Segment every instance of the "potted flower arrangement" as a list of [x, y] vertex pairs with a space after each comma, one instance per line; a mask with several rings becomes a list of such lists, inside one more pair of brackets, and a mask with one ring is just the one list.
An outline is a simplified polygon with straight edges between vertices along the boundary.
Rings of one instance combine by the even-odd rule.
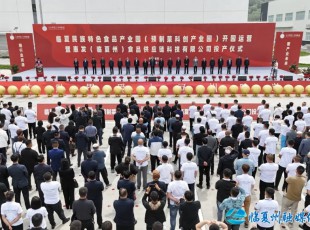
[[165, 76], [164, 79], [166, 83], [168, 79], [168, 76]]
[[139, 76], [135, 76], [136, 83], [139, 79]]
[[95, 78], [95, 76], [91, 76], [92, 82], [94, 82]]
[[75, 76], [74, 78], [76, 82], [78, 81], [79, 77], [80, 76]]
[[72, 78], [71, 76], [68, 76], [68, 81], [70, 82]]
[[304, 76], [305, 79], [309, 79], [310, 77], [310, 67], [308, 67], [308, 68], [303, 70], [302, 72]]
[[84, 81], [85, 83], [86, 79], [86, 76], [82, 76], [82, 78]]
[[130, 83], [130, 81], [132, 77], [131, 76], [127, 76], [128, 83], [129, 81]]
[[296, 64], [292, 64], [289, 68], [289, 71], [293, 73], [295, 73], [296, 72], [298, 68]]
[[189, 76], [189, 80], [192, 81], [193, 80], [193, 76]]

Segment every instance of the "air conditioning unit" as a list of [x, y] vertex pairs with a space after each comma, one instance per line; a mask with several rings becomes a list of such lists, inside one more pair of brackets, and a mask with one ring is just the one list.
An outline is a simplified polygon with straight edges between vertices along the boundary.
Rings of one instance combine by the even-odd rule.
[[310, 24], [306, 24], [306, 29], [309, 30], [310, 30]]

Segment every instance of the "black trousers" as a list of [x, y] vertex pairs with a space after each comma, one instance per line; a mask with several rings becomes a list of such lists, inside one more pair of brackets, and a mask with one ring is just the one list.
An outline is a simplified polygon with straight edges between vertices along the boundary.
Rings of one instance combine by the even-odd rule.
[[150, 155], [152, 156], [150, 156], [151, 158], [151, 171], [155, 170], [156, 169], [156, 165], [159, 166], [160, 162], [157, 156]]
[[22, 192], [24, 200], [24, 202], [27, 210], [28, 209], [30, 208], [29, 195], [29, 193], [28, 186], [26, 186], [22, 188], [14, 187], [13, 186], [13, 190], [15, 194], [15, 201], [21, 204], [20, 200], [21, 194]]
[[160, 74], [163, 74], [163, 67], [159, 67], [159, 70]]
[[155, 66], [151, 66], [151, 74], [155, 74]]
[[36, 123], [35, 122], [33, 123], [28, 123], [28, 127], [30, 139], [32, 139], [33, 136], [35, 138], [36, 135], [35, 135], [34, 131], [36, 127]]
[[197, 74], [197, 66], [194, 66], [194, 74]]
[[41, 201], [42, 206], [45, 206], [44, 199], [44, 195], [42, 191], [40, 186], [42, 182], [36, 181], [36, 186], [39, 196], [39, 197]]
[[41, 139], [37, 139], [37, 143], [39, 152], [41, 155], [42, 153], [45, 154], [45, 146], [42, 140]]
[[188, 74], [188, 66], [186, 66], [188, 65], [184, 66], [184, 74]]
[[82, 224], [82, 228], [80, 229], [84, 230], [85, 229], [90, 230], [94, 230], [94, 224], [92, 220], [85, 220], [81, 221]]
[[134, 225], [130, 226], [126, 225], [120, 225], [116, 224], [116, 230], [134, 230], [135, 228], [135, 226]]
[[79, 74], [79, 67], [74, 67], [75, 70], [75, 74]]
[[93, 74], [97, 74], [97, 68], [96, 67], [92, 67], [93, 73]]
[[107, 169], [105, 168], [101, 169], [98, 169], [96, 173], [97, 180], [99, 181], [100, 179], [100, 173], [106, 186], [109, 184]]
[[[23, 230], [23, 224], [21, 224], [17, 226], [12, 226], [12, 230]], [[2, 223], [3, 228], [3, 229], [8, 230], [10, 229], [4, 224], [4, 226]], [[2, 222], [2, 218], [1, 221]]]
[[116, 158], [119, 165], [120, 164], [122, 160], [122, 156], [121, 154], [115, 155], [116, 154], [111, 154], [111, 159], [110, 157], [111, 161], [110, 159], [111, 170], [114, 170], [115, 164]]
[[130, 67], [126, 67], [126, 74], [130, 74]]
[[118, 67], [118, 74], [122, 74], [122, 67]]
[[[260, 195], [260, 200], [264, 199], [265, 197], [265, 189], [268, 187], [274, 188], [274, 183], [268, 183], [261, 180], [260, 181], [259, 185]], [[273, 196], [272, 198], [274, 198]]]
[[209, 186], [210, 186], [210, 165], [206, 166], [199, 166], [199, 184], [202, 185], [203, 181], [203, 176], [205, 173], [206, 177], [206, 185]]
[[236, 66], [236, 74], [240, 74], [240, 66]]
[[72, 205], [75, 199], [75, 194], [74, 192], [75, 188], [73, 187], [62, 186], [63, 192], [65, 203], [66, 208], [68, 209], [72, 209]]
[[101, 74], [103, 74], [101, 75], [106, 74], [105, 66], [101, 66]]
[[307, 194], [305, 197], [305, 201], [304, 205], [306, 205], [304, 207], [306, 208], [309, 204], [310, 206], [310, 195]]
[[78, 167], [80, 166], [81, 160], [81, 156], [83, 152], [83, 157], [85, 161], [87, 153], [87, 148], [84, 149], [78, 149]]
[[189, 120], [190, 124], [190, 131], [194, 131], [191, 129], [193, 128], [193, 124], [195, 119], [194, 118], [190, 118]]
[[176, 67], [176, 74], [179, 74], [180, 72], [180, 67]]
[[23, 134], [26, 139], [28, 139], [28, 129], [24, 130], [23, 129]]
[[169, 67], [168, 65], [168, 74], [171, 74], [172, 72], [172, 67], [171, 66]]
[[88, 151], [91, 151], [91, 145], [97, 143], [97, 141], [96, 136], [92, 136], [94, 137], [88, 137]]
[[206, 67], [202, 67], [202, 74], [206, 74]]
[[147, 67], [144, 67], [144, 74], [147, 74]]
[[139, 74], [139, 67], [137, 66], [135, 66], [135, 74]]
[[113, 74], [114, 74], [114, 68], [112, 67], [110, 67], [110, 75]]
[[245, 66], [245, 74], [248, 74], [248, 66]]
[[257, 168], [256, 166], [252, 173], [253, 178], [255, 178], [257, 170]]
[[222, 74], [222, 66], [219, 66], [218, 69], [218, 74]]
[[93, 200], [94, 204], [96, 208], [97, 223], [100, 227], [102, 224], [102, 200]]
[[54, 226], [56, 225], [53, 213], [56, 212], [59, 217], [63, 222], [64, 220], [65, 222], [66, 218], [64, 214], [64, 212], [62, 208], [61, 201], [59, 201], [55, 204], [45, 204], [48, 214], [48, 218], [51, 225]]
[[227, 67], [227, 74], [231, 74], [231, 67]]
[[258, 168], [263, 162], [263, 155], [265, 148], [265, 147], [259, 145], [259, 148], [261, 151], [260, 155], [258, 159]]
[[33, 173], [33, 169], [31, 170], [27, 169], [28, 173], [28, 187], [29, 189], [32, 188], [31, 180], [31, 176]]
[[280, 182], [283, 172], [284, 174], [284, 182], [282, 186], [282, 190], [285, 190], [287, 187], [287, 182], [285, 180], [287, 177], [288, 176], [286, 172], [286, 168], [279, 165], [279, 166], [276, 176], [275, 184], [275, 188], [278, 188], [278, 186]]
[[[189, 189], [194, 195], [195, 193], [195, 183], [191, 184], [188, 184]], [[195, 195], [194, 198], [195, 200]]]
[[84, 67], [84, 74], [88, 74], [88, 67]]
[[172, 147], [173, 141], [173, 133], [171, 132], [169, 132], [169, 146]]
[[210, 74], [213, 74], [214, 70], [214, 66], [210, 66]]
[[131, 149], [132, 143], [132, 139], [128, 140], [123, 140], [124, 144], [124, 148], [126, 148], [127, 145], [127, 156], [131, 156]]

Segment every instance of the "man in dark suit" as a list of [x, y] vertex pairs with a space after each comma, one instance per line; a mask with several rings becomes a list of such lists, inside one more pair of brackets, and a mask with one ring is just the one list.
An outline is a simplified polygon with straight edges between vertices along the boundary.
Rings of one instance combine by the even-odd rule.
[[[52, 128], [50, 124], [46, 125], [47, 129], [43, 134], [43, 143], [46, 147], [47, 152], [52, 149], [52, 145], [51, 141], [54, 137], [54, 132], [50, 129]], [[50, 164], [50, 159], [48, 155], [47, 156], [47, 164]]]
[[38, 152], [32, 149], [32, 142], [31, 140], [27, 140], [26, 143], [26, 148], [21, 151], [20, 160], [19, 159], [20, 164], [23, 164], [27, 168], [28, 174], [29, 190], [32, 190], [31, 179], [31, 175], [33, 172], [35, 165], [39, 162], [37, 161], [39, 154], [38, 156]]
[[130, 74], [130, 61], [128, 57], [127, 57], [125, 61], [126, 73], [126, 74]]
[[210, 187], [210, 168], [213, 155], [212, 149], [208, 147], [208, 139], [203, 137], [202, 142], [203, 145], [199, 148], [198, 149], [197, 153], [199, 170], [199, 184], [197, 184], [197, 187], [201, 189], [203, 188], [202, 184], [203, 180], [203, 176], [205, 173], [206, 177], [206, 185], [208, 190]]
[[98, 115], [98, 111], [94, 111], [93, 113], [93, 117], [91, 118], [93, 122], [93, 126], [95, 126], [97, 130], [97, 136], [99, 140], [99, 144], [101, 147], [102, 143], [103, 127], [102, 122], [102, 118]]
[[114, 62], [112, 58], [111, 57], [109, 61], [110, 75], [114, 74]]
[[92, 171], [96, 172], [98, 169], [98, 165], [97, 161], [92, 159], [92, 155], [89, 151], [87, 154], [87, 159], [82, 162], [81, 165], [81, 173], [84, 178], [85, 182], [87, 182], [88, 175], [90, 171]]
[[237, 139], [239, 135], [239, 134], [243, 132], [243, 129], [244, 127], [242, 123], [242, 119], [241, 118], [237, 118], [236, 123], [237, 124], [235, 124], [231, 127], [232, 137], [236, 139], [237, 141]]
[[240, 69], [242, 64], [242, 60], [240, 56], [236, 59], [236, 74], [240, 74]]
[[153, 181], [149, 182], [148, 182], [146, 187], [151, 187], [151, 192], [156, 190], [155, 185], [156, 183], [160, 189], [165, 193], [161, 194], [160, 195], [160, 199], [161, 199], [166, 195], [167, 189], [165, 182], [161, 181], [159, 181], [160, 176], [160, 172], [157, 170], [153, 170], [152, 175]]
[[176, 74], [179, 74], [180, 73], [181, 61], [180, 57], [177, 57], [176, 64]]
[[172, 127], [173, 143], [173, 154], [176, 155], [174, 162], [176, 163], [177, 158], [176, 143], [178, 139], [178, 135], [180, 134], [182, 130], [183, 123], [184, 122], [180, 121], [180, 115], [178, 114], [175, 115], [176, 121], [172, 124], [171, 129]]
[[202, 74], [206, 74], [206, 70], [207, 64], [206, 58], [203, 58], [201, 62], [202, 72]]
[[131, 137], [133, 130], [134, 132], [134, 126], [130, 123], [132, 123], [132, 118], [128, 118], [128, 123], [124, 125], [123, 125], [122, 129], [122, 133], [124, 145], [124, 148], [128, 147], [127, 149], [128, 153], [127, 151], [127, 156], [130, 156], [131, 154], [132, 139]]
[[34, 166], [34, 175], [37, 191], [38, 189], [39, 196], [42, 203], [44, 206], [44, 196], [40, 186], [44, 181], [43, 175], [47, 172], [49, 172], [52, 174], [53, 172], [51, 167], [45, 163], [45, 160], [43, 155], [39, 155], [38, 158], [38, 164]]
[[151, 73], [153, 76], [155, 73], [155, 69], [156, 61], [154, 57], [151, 57], [150, 61]]
[[83, 61], [84, 74], [88, 74], [88, 61], [85, 57]]
[[145, 58], [143, 62], [144, 74], [147, 74], [148, 64], [148, 62]]
[[64, 125], [60, 125], [59, 128], [59, 136], [62, 141], [63, 139], [64, 145], [65, 143], [65, 148], [64, 150], [66, 154], [66, 158], [68, 159], [70, 165], [71, 164], [72, 166], [70, 159], [70, 149], [69, 145], [70, 141], [70, 137], [68, 133], [68, 132], [65, 131], [65, 127]]
[[239, 159], [242, 158], [242, 152], [244, 149], [248, 149], [248, 148], [252, 147], [253, 143], [253, 142], [250, 138], [250, 133], [249, 131], [245, 131], [244, 135], [245, 137], [245, 139], [240, 142], [239, 149], [239, 155], [238, 157]]
[[95, 58], [93, 57], [91, 62], [92, 66], [93, 74], [97, 74], [96, 63], [97, 63]]
[[188, 69], [190, 60], [189, 59], [187, 55], [184, 60], [184, 74], [188, 74]]
[[87, 198], [88, 200], [92, 200], [96, 208], [96, 211], [98, 228], [101, 229], [102, 225], [102, 202], [103, 198], [102, 194], [104, 189], [104, 186], [102, 182], [96, 180], [96, 174], [94, 171], [90, 171], [88, 174], [88, 182], [85, 183], [85, 187], [88, 189]]
[[135, 73], [135, 74], [139, 74], [139, 59], [136, 57], [134, 61]]
[[168, 74], [171, 74], [172, 73], [172, 69], [173, 63], [172, 58], [169, 58], [167, 62], [168, 70]]
[[117, 107], [116, 112], [114, 115], [115, 126], [120, 130], [121, 128], [120, 120], [125, 116], [121, 113], [121, 108]]
[[13, 177], [12, 178], [12, 182], [13, 190], [15, 194], [15, 201], [21, 204], [20, 199], [20, 194], [22, 191], [26, 209], [30, 208], [29, 196], [28, 183], [28, 172], [25, 166], [18, 163], [19, 158], [19, 154], [15, 154], [11, 156], [11, 159], [13, 163], [8, 169], [9, 176]]
[[56, 140], [55, 139], [52, 143], [53, 149], [49, 151], [48, 150], [48, 154], [51, 160], [51, 167], [53, 171], [53, 181], [56, 181], [58, 172], [59, 172], [61, 165], [61, 159], [65, 158], [64, 157], [64, 150], [58, 148], [59, 146], [59, 142]]
[[248, 57], [246, 57], [246, 59], [244, 61], [245, 70], [245, 74], [248, 74], [248, 70], [250, 63], [250, 61]]
[[211, 57], [210, 62], [210, 74], [213, 74], [215, 65], [215, 61], [213, 57]]
[[163, 74], [164, 60], [161, 58], [160, 57], [159, 64], [159, 70], [160, 74]]
[[242, 104], [241, 106], [239, 103], [238, 108], [234, 113], [234, 116], [238, 118], [242, 119], [244, 115], [244, 112], [242, 110]]
[[128, 170], [127, 170], [123, 172], [123, 178], [118, 181], [117, 185], [117, 189], [125, 188], [126, 189], [128, 194], [128, 198], [134, 200], [136, 199], [135, 192], [136, 188], [135, 183], [129, 180], [130, 176], [131, 176], [131, 172]]
[[236, 140], [230, 136], [231, 134], [231, 132], [227, 130], [226, 132], [225, 130], [225, 137], [221, 139], [219, 146], [219, 157], [221, 157], [225, 155], [225, 148], [229, 146], [233, 148], [235, 147]]
[[60, 133], [57, 131], [56, 131], [52, 134], [54, 134], [54, 138], [52, 140], [51, 138], [51, 143], [54, 143], [52, 142], [57, 141], [58, 143], [58, 148], [64, 151], [66, 150], [66, 146], [64, 141], [60, 138]]
[[231, 74], [232, 60], [230, 57], [227, 61], [227, 74]]
[[79, 129], [78, 134], [77, 132], [75, 136], [76, 140], [76, 147], [78, 151], [78, 160], [77, 158], [78, 163], [78, 167], [80, 167], [81, 157], [81, 156], [83, 152], [84, 161], [86, 158], [88, 146], [88, 137], [86, 136], [84, 126], [79, 126]]
[[120, 98], [119, 103], [116, 107], [116, 108], [120, 108], [120, 113], [122, 113], [123, 114], [128, 112], [128, 109], [127, 104], [126, 106], [123, 102], [123, 99], [121, 99]]
[[118, 73], [119, 75], [123, 73], [122, 72], [123, 63], [121, 59], [122, 58], [119, 58], [117, 63], [118, 69]]
[[132, 105], [130, 106], [130, 110], [134, 110], [136, 114], [138, 117], [139, 119], [140, 115], [140, 110], [138, 104], [137, 106], [137, 102], [138, 101], [134, 100]]
[[79, 62], [77, 58], [74, 58], [74, 63], [73, 61], [75, 72], [75, 74], [79, 74]]
[[218, 74], [222, 74], [222, 66], [223, 68], [224, 61], [222, 57], [221, 56], [218, 60]]
[[105, 67], [105, 60], [102, 56], [100, 60], [101, 70], [101, 75], [106, 74]]

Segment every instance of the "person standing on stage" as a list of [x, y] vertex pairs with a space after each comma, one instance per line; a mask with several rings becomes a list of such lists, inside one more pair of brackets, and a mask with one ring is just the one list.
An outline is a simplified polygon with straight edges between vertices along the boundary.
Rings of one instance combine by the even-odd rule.
[[179, 74], [180, 73], [181, 61], [179, 57], [178, 57], [176, 61], [176, 74]]
[[110, 75], [114, 74], [114, 62], [112, 58], [110, 58], [109, 63], [110, 71]]
[[230, 57], [227, 61], [227, 74], [231, 74], [232, 60]]
[[161, 58], [160, 57], [159, 64], [159, 70], [160, 74], [163, 74], [164, 60]]
[[93, 57], [91, 61], [92, 66], [93, 74], [97, 74], [96, 63], [97, 65], [96, 59]]
[[198, 57], [197, 59], [196, 55], [193, 61], [194, 73], [195, 74], [197, 74], [198, 61]]
[[184, 74], [188, 74], [189, 60], [188, 56], [186, 56], [184, 60]]
[[240, 69], [242, 64], [242, 60], [240, 56], [236, 59], [236, 74], [240, 74]]
[[211, 57], [210, 62], [210, 74], [213, 74], [215, 63], [215, 61], [213, 57]]
[[273, 62], [273, 76], [276, 77], [277, 77], [278, 69], [278, 62], [276, 58]]
[[129, 58], [127, 57], [125, 61], [126, 73], [126, 74], [130, 74], [130, 63], [131, 65]]
[[135, 74], [139, 74], [139, 59], [136, 57], [134, 61], [135, 73]]
[[143, 63], [144, 73], [145, 74], [147, 74], [148, 67], [148, 63], [147, 59], [144, 59]]
[[203, 58], [202, 62], [201, 63], [202, 70], [202, 74], [206, 74], [206, 70], [207, 64], [206, 58]]
[[79, 62], [77, 58], [74, 58], [74, 63], [73, 61], [75, 72], [75, 74], [79, 74]]
[[172, 61], [171, 57], [170, 57], [167, 62], [168, 70], [168, 74], [171, 74], [172, 72], [173, 61]]
[[246, 75], [247, 73], [248, 75], [248, 68], [250, 64], [250, 61], [248, 57], [246, 57], [246, 59], [244, 61], [245, 71], [244, 69]]
[[153, 76], [155, 73], [155, 69], [156, 61], [154, 57], [151, 57], [150, 61], [151, 73]]
[[84, 74], [88, 74], [88, 61], [85, 57], [83, 61]]
[[121, 59], [122, 58], [119, 58], [117, 63], [118, 69], [118, 73], [119, 75], [123, 73], [122, 72], [123, 63]]
[[100, 60], [101, 70], [101, 75], [106, 74], [105, 67], [105, 60], [102, 56]]
[[221, 56], [218, 60], [218, 74], [222, 74], [222, 66], [223, 68], [224, 61], [222, 57]]

